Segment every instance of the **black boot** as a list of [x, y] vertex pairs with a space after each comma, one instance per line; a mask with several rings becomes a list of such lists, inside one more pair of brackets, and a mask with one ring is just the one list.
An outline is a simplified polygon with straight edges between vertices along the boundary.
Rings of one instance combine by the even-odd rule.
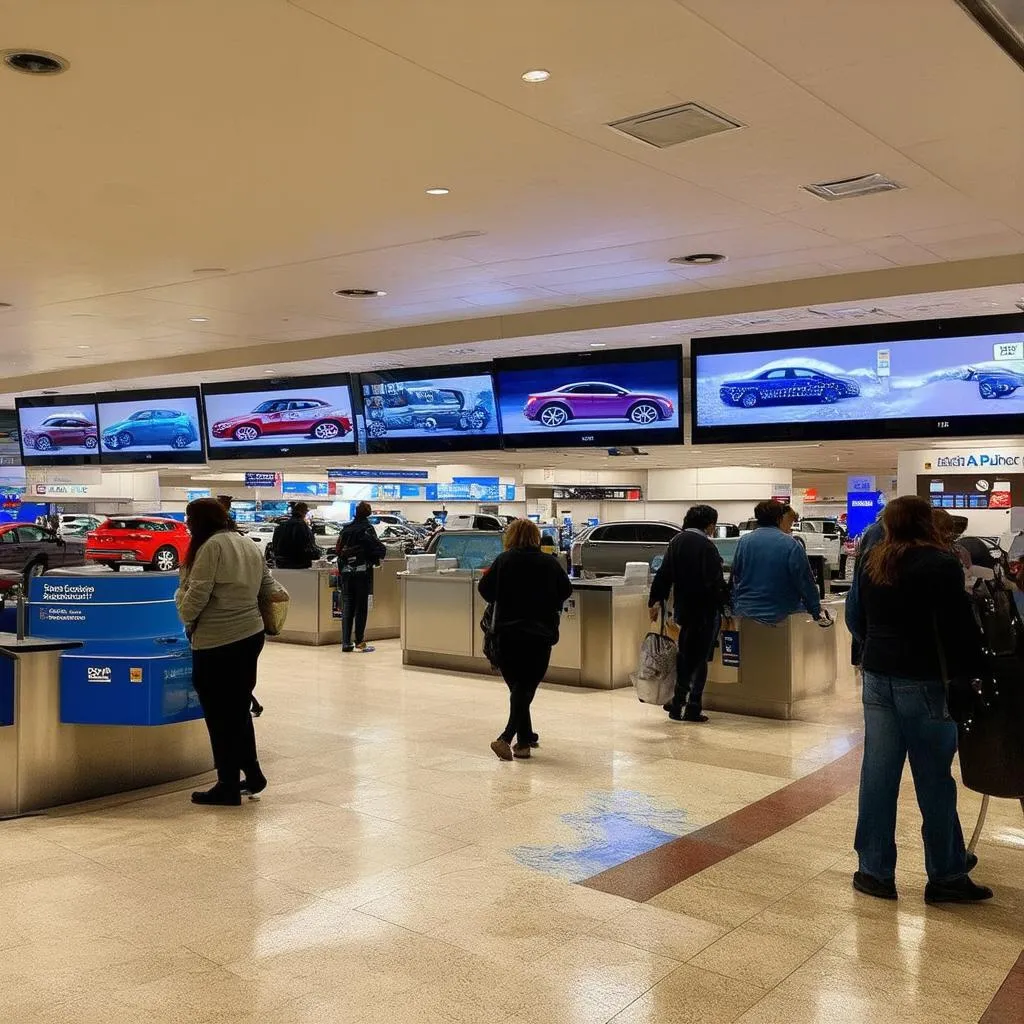
[[244, 772], [245, 778], [241, 785], [241, 791], [252, 796], [259, 795], [267, 786], [267, 780], [265, 776], [262, 772], [258, 763]]
[[942, 882], [928, 882], [925, 889], [925, 902], [929, 904], [946, 903], [967, 903], [984, 901], [993, 898], [993, 892], [989, 887], [976, 885], [966, 874], [952, 881]]
[[218, 782], [210, 789], [206, 791], [197, 791], [192, 793], [191, 799], [193, 803], [202, 805], [241, 806], [241, 796], [239, 786], [232, 787], [224, 783]]

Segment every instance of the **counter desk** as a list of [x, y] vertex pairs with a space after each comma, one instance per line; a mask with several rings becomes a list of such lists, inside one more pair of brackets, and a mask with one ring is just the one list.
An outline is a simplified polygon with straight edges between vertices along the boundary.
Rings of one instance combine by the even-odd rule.
[[[641, 641], [648, 630], [647, 585], [627, 584], [621, 576], [592, 580], [575, 580], [573, 596], [566, 602], [561, 619], [559, 643], [553, 648], [550, 666], [544, 681], [591, 688], [608, 689], [629, 686]], [[443, 572], [400, 573], [403, 664], [490, 674], [491, 669], [483, 653], [483, 635], [479, 624], [487, 605], [476, 591], [480, 572], [459, 570]]]

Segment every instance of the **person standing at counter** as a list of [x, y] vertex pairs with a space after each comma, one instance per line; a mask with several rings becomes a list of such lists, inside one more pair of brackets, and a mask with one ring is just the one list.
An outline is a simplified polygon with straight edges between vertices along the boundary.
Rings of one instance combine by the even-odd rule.
[[781, 528], [787, 506], [776, 500], [758, 502], [754, 510], [757, 528], [739, 539], [734, 556], [731, 573], [732, 609], [736, 617], [753, 619], [772, 626], [803, 608], [822, 626], [831, 626], [833, 619], [823, 607], [804, 548]]
[[510, 713], [505, 729], [491, 745], [492, 750], [501, 760], [526, 759], [540, 739], [533, 731], [530, 708], [537, 689], [548, 668], [552, 648], [558, 641], [561, 608], [572, 593], [572, 585], [557, 559], [542, 552], [539, 527], [527, 519], [517, 519], [508, 526], [504, 535], [504, 551], [497, 557], [478, 583], [478, 591], [485, 601], [494, 606], [493, 632], [496, 639], [498, 666], [509, 690]]
[[275, 529], [271, 543], [274, 554], [276, 567], [283, 569], [309, 569], [314, 561], [322, 556], [311, 528], [306, 519], [309, 508], [305, 502], [297, 502], [292, 506], [289, 518]]
[[271, 574], [256, 545], [238, 531], [217, 499], [205, 498], [188, 503], [185, 519], [192, 537], [182, 565], [180, 586], [174, 599], [192, 646], [192, 677], [209, 733], [218, 780], [210, 790], [192, 793], [193, 803], [236, 806], [241, 804], [241, 790], [257, 795], [268, 783], [260, 768], [250, 708], [257, 675], [257, 663], [266, 639], [259, 603], [287, 593]]
[[675, 691], [672, 700], [663, 707], [673, 721], [708, 722], [708, 717], [702, 713], [702, 697], [708, 674], [708, 662], [712, 655], [728, 597], [728, 588], [724, 578], [723, 559], [712, 540], [718, 520], [718, 510], [708, 505], [696, 505], [687, 510], [682, 531], [671, 542], [651, 586], [649, 604], [651, 621], [656, 621], [671, 592], [674, 599], [673, 617], [680, 630]]
[[989, 888], [976, 885], [967, 874], [976, 861], [966, 850], [957, 810], [956, 786], [950, 770], [957, 745], [957, 728], [946, 708], [945, 680], [977, 676], [982, 666], [981, 638], [964, 587], [962, 566], [937, 530], [930, 504], [918, 496], [903, 496], [890, 503], [883, 513], [884, 538], [864, 557], [860, 571], [860, 595], [856, 610], [848, 618], [851, 629], [863, 642], [865, 740], [855, 846], [860, 863], [852, 883], [858, 891], [883, 899], [896, 899], [896, 827], [898, 798], [905, 761], [909, 757], [918, 803], [922, 814], [927, 882], [924, 899], [929, 903], [982, 901], [994, 896]]
[[370, 520], [372, 506], [363, 500], [357, 505], [355, 518], [343, 528], [336, 545], [339, 581], [342, 593], [342, 653], [370, 653], [375, 649], [364, 640], [373, 580], [373, 570], [386, 555], [385, 545], [380, 541]]

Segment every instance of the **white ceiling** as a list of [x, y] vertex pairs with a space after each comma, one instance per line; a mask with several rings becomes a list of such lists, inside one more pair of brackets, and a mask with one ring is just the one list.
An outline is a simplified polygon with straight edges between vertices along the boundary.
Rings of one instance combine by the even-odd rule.
[[[1, 196], [0, 297], [0, 348], [10, 392], [178, 376], [193, 382], [330, 358], [346, 368], [368, 368], [392, 360], [443, 361], [462, 346], [491, 355], [550, 347], [553, 335], [584, 330], [626, 342], [783, 325], [725, 323], [723, 316], [824, 305], [881, 308], [876, 320], [911, 315], [904, 294], [929, 295], [920, 304], [1005, 312], [1021, 297], [1024, 265], [1024, 75], [951, 0], [862, 0], [854, 5], [805, 0], [523, 0], [513, 5], [464, 0], [176, 0], [174, 4], [0, 0], [0, 46], [34, 46], [66, 56], [71, 70], [48, 80], [2, 71], [7, 179]], [[660, 151], [614, 133], [606, 122], [692, 99], [741, 121], [741, 129]], [[907, 186], [903, 191], [827, 204], [800, 189], [807, 183], [879, 171]], [[670, 266], [668, 257], [695, 251], [724, 252], [729, 262], [706, 268]], [[385, 288], [383, 298], [344, 301], [331, 293], [341, 287]], [[520, 72], [541, 65], [553, 73], [544, 86], [524, 85]], [[425, 196], [432, 184], [452, 188], [448, 197]], [[590, 344], [588, 334], [557, 343]]]

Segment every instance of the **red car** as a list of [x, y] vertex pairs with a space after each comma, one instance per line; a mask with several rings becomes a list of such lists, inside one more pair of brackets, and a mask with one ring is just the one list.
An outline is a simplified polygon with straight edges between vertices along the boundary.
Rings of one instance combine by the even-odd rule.
[[572, 419], [626, 419], [639, 426], [647, 426], [672, 417], [674, 412], [672, 401], [660, 395], [634, 392], [607, 382], [576, 382], [546, 392], [529, 394], [523, 412], [525, 418], [551, 428], [562, 427]]
[[109, 519], [95, 530], [88, 534], [86, 539], [85, 558], [118, 570], [122, 564], [140, 565], [156, 571], [169, 572], [177, 569], [188, 548], [190, 536], [184, 524], [175, 520], [157, 517], [129, 516], [117, 516]]
[[97, 425], [79, 412], [68, 413], [55, 413], [48, 416], [37, 426], [26, 428], [23, 433], [23, 440], [26, 448], [31, 447], [39, 451], [47, 451], [66, 446], [96, 448], [98, 441]]
[[210, 429], [214, 438], [252, 443], [264, 435], [303, 434], [323, 442], [345, 437], [352, 429], [351, 416], [323, 400], [312, 398], [283, 398], [264, 401], [249, 413], [215, 422]]

